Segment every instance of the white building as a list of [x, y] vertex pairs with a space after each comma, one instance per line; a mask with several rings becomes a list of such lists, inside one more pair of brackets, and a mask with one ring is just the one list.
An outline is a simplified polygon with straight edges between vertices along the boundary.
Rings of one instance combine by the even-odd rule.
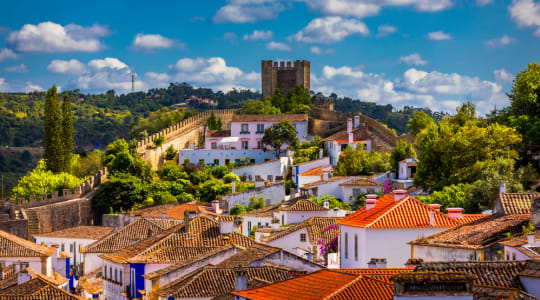
[[192, 149], [183, 149], [178, 151], [179, 153], [179, 164], [187, 164], [191, 163], [201, 165], [219, 166], [222, 165], [234, 164], [239, 165], [243, 161], [247, 159], [250, 164], [260, 163], [276, 159], [275, 154], [271, 151], [264, 151], [260, 149], [200, 149], [196, 150]]
[[[330, 161], [329, 157], [322, 157], [322, 153], [320, 153], [320, 158], [316, 160], [306, 162], [293, 165], [291, 169], [292, 173], [293, 180], [296, 186], [296, 192], [299, 192], [299, 187], [305, 184], [317, 181], [322, 180], [322, 175], [326, 172], [331, 175], [332, 171], [332, 166], [330, 165]], [[322, 148], [320, 151], [322, 152]]]
[[410, 248], [407, 242], [426, 236], [434, 234], [462, 224], [454, 219], [405, 194], [404, 190], [398, 190], [391, 194], [385, 195], [377, 199], [375, 195], [368, 195], [365, 207], [338, 221], [340, 234], [339, 243], [339, 257], [341, 268], [363, 268], [367, 267], [372, 258], [386, 259], [388, 267], [402, 267], [410, 256]]
[[328, 151], [331, 165], [333, 166], [337, 165], [341, 153], [349, 146], [355, 149], [360, 145], [364, 147], [365, 152], [371, 152], [372, 148], [372, 141], [365, 126], [360, 126], [360, 122], [355, 119], [354, 129], [352, 119], [348, 119], [347, 126], [347, 130], [341, 131], [323, 139], [325, 149]]
[[530, 234], [526, 234], [500, 243], [504, 248], [504, 259], [509, 261], [524, 260], [540, 260], [540, 230]]
[[239, 176], [245, 175], [249, 179], [255, 180], [260, 179], [265, 180], [271, 182], [276, 182], [283, 181], [288, 171], [288, 169], [291, 163], [291, 157], [281, 157], [281, 158], [263, 162], [233, 168], [231, 172]]
[[382, 192], [382, 184], [378, 183], [374, 179], [349, 176], [336, 176], [328, 178], [326, 172], [321, 180], [302, 185], [300, 188], [302, 195], [320, 197], [326, 195], [330, 195], [347, 203], [352, 204], [358, 195], [370, 193], [378, 193]]
[[407, 158], [399, 162], [399, 166], [398, 177], [399, 180], [412, 180], [414, 176], [416, 173], [416, 169], [418, 161], [416, 158]]

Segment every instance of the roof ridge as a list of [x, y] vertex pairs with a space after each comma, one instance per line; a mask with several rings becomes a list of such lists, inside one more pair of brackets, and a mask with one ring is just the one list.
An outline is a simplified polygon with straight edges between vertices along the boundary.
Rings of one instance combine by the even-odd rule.
[[[396, 208], [402, 205], [405, 201], [406, 200], [412, 196], [406, 195], [405, 197], [397, 201], [399, 201], [398, 203], [394, 202], [391, 207], [373, 221], [370, 223], [362, 227], [368, 227], [374, 224], [384, 217]], [[383, 195], [381, 198], [384, 197]], [[378, 199], [377, 201], [379, 201]]]
[[[45, 245], [41, 245], [21, 238], [17, 236], [7, 232], [0, 230], [0, 238], [4, 238], [18, 246], [22, 247], [33, 252], [36, 252], [42, 255], [46, 255], [50, 256], [55, 252], [51, 253], [50, 253], [53, 248]], [[36, 246], [40, 249], [34, 249], [30, 248], [33, 246]]]

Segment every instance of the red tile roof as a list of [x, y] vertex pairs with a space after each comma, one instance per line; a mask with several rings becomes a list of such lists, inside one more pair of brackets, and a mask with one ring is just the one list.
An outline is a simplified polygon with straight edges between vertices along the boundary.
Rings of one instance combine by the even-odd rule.
[[291, 204], [284, 206], [286, 205], [281, 205], [280, 211], [289, 211], [293, 212], [304, 211], [327, 211], [328, 209], [321, 206], [315, 203], [308, 199], [298, 198], [300, 199], [295, 199]]
[[322, 239], [326, 240], [330, 240], [339, 235], [339, 229], [331, 229], [324, 231], [324, 229], [331, 225], [335, 225], [340, 218], [334, 217], [312, 217], [300, 223], [289, 227], [286, 229], [268, 236], [260, 238], [262, 239], [260, 240], [266, 243], [280, 238], [304, 228], [306, 228], [309, 242], [313, 245], [318, 245], [318, 241]]
[[360, 299], [382, 300], [386, 300], [393, 299], [394, 291], [394, 287], [392, 283], [386, 281], [382, 281], [377, 279], [366, 276], [358, 276], [356, 279], [346, 286], [335, 292], [330, 296], [325, 299], [339, 300]]
[[465, 224], [470, 223], [483, 218], [484, 218], [491, 215], [489, 214], [462, 214], [462, 218], [456, 218], [457, 221], [461, 222], [461, 224]]
[[[378, 199], [374, 207], [366, 211], [366, 206], [350, 215], [338, 221], [338, 224], [356, 227], [373, 228], [449, 228], [461, 225], [459, 222], [440, 212], [433, 210], [427, 205], [409, 196], [405, 196], [398, 201], [394, 201], [394, 194], [387, 194]], [[434, 220], [433, 225], [430, 225], [430, 212], [434, 212]]]
[[26, 282], [0, 291], [0, 299], [7, 300], [33, 300], [44, 299], [67, 300], [82, 300], [83, 298], [67, 292], [53, 285], [41, 278], [37, 277]]
[[327, 184], [335, 181], [346, 180], [349, 178], [353, 179], [352, 178], [354, 177], [342, 176], [335, 176], [331, 177], [327, 180], [321, 180], [314, 182], [308, 183], [301, 186], [300, 189], [305, 189], [320, 185]]
[[[324, 166], [317, 168], [312, 169], [307, 171], [300, 174], [297, 175], [299, 176], [320, 176], [324, 174], [325, 172], [325, 169], [328, 169], [332, 166], [330, 165], [326, 165], [328, 166]], [[327, 170], [326, 170], [327, 173], [329, 171]]]
[[531, 205], [533, 199], [540, 197], [540, 193], [504, 193], [499, 195], [498, 201], [501, 205], [504, 212], [504, 214], [529, 214]]
[[364, 178], [356, 178], [349, 181], [339, 184], [341, 186], [382, 186], [382, 184], [378, 183], [373, 180], [368, 179]]
[[358, 275], [368, 276], [372, 278], [388, 282], [391, 282], [391, 277], [396, 274], [407, 273], [413, 272], [413, 269], [409, 268], [343, 268], [334, 270], [338, 271]]

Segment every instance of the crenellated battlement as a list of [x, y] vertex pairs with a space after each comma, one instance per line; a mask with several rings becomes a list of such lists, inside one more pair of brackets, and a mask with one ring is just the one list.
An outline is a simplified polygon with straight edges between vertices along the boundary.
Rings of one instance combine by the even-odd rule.
[[287, 95], [288, 91], [298, 85], [303, 86], [309, 93], [310, 89], [310, 61], [305, 60], [287, 61], [283, 61], [261, 60], [261, 67], [262, 89], [263, 99], [274, 95], [275, 90], [279, 88], [284, 95]]

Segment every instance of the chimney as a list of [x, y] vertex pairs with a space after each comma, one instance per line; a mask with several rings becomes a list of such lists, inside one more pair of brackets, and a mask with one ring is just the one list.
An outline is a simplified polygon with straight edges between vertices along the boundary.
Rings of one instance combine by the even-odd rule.
[[356, 115], [354, 117], [354, 128], [358, 128], [360, 124], [360, 116]]
[[21, 264], [17, 266], [19, 267], [13, 270], [18, 272], [17, 279], [17, 285], [20, 285], [32, 279], [30, 274], [27, 272], [28, 265], [24, 264]]
[[462, 218], [462, 212], [463, 208], [447, 208], [448, 216], [452, 218]]
[[434, 226], [434, 219], [435, 211], [431, 210], [433, 211], [429, 211], [429, 224], [430, 226]]
[[188, 233], [189, 231], [189, 227], [190, 215], [196, 212], [189, 210], [185, 210], [184, 213], [184, 224], [185, 232]]
[[328, 171], [324, 171], [324, 173], [322, 179], [324, 181], [328, 181], [329, 177], [328, 176]]
[[408, 269], [415, 269], [417, 265], [420, 265], [423, 261], [423, 259], [421, 258], [411, 258], [410, 260], [409, 258], [405, 264], [405, 267]]
[[167, 219], [168, 217], [167, 213], [165, 212], [164, 211], [161, 215], [162, 220], [163, 219]]
[[321, 147], [319, 150], [319, 159], [322, 159], [323, 157], [323, 150]]
[[406, 191], [407, 190], [394, 190], [394, 197], [396, 203], [398, 201], [405, 197]]
[[325, 209], [329, 209], [329, 204], [328, 199], [325, 199], [324, 203], [323, 204], [323, 205]]
[[214, 212], [218, 214], [222, 213], [221, 212], [220, 208], [219, 207], [219, 200], [215, 200], [211, 202], [211, 206], [213, 211]]
[[369, 194], [367, 195], [366, 204], [366, 211], [374, 207], [376, 203], [377, 199], [377, 195], [375, 194]]
[[386, 268], [386, 262], [387, 264], [386, 258], [371, 258], [371, 259], [368, 263], [368, 268]]
[[235, 181], [234, 179], [231, 183], [231, 190], [232, 188], [231, 193], [234, 194], [235, 192]]
[[540, 197], [537, 197], [532, 200], [530, 211], [530, 215], [531, 219], [530, 218], [530, 223], [537, 228], [540, 227]]
[[531, 234], [527, 235], [527, 245], [530, 246], [536, 246], [535, 243], [535, 236], [534, 234]]
[[353, 134], [354, 133], [350, 132], [348, 134], [348, 142], [350, 145], [353, 144]]
[[247, 278], [246, 276], [247, 272], [244, 268], [240, 267], [238, 267], [234, 269], [235, 275], [235, 291], [238, 291], [247, 289]]
[[506, 193], [506, 186], [504, 182], [502, 184], [501, 182], [500, 189], [500, 194], [502, 194]]
[[435, 211], [440, 212], [440, 209], [441, 205], [439, 204], [429, 204], [428, 206]]
[[350, 117], [347, 122], [347, 133], [352, 133], [352, 120]]

